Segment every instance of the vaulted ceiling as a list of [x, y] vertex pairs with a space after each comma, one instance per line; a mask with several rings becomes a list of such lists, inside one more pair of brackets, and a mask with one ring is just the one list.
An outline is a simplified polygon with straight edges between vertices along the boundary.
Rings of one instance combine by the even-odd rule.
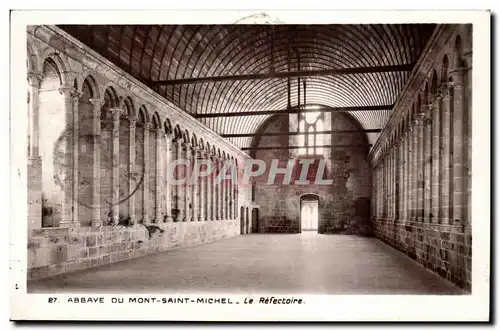
[[[271, 114], [254, 114], [258, 112], [272, 110], [281, 111], [287, 109], [290, 85], [291, 107], [296, 107], [298, 103], [298, 76], [301, 76], [301, 103], [303, 103], [304, 81], [306, 82], [306, 103], [331, 107], [354, 107], [349, 113], [367, 130], [382, 129], [390, 116], [392, 107], [435, 28], [433, 24], [388, 24], [381, 25], [65, 25], [60, 27], [154, 90], [179, 107], [222, 135], [233, 134], [254, 133]], [[227, 137], [240, 148], [250, 146], [252, 137]], [[376, 133], [367, 133], [369, 142], [374, 143], [378, 137]], [[193, 81], [189, 78], [207, 78]]]

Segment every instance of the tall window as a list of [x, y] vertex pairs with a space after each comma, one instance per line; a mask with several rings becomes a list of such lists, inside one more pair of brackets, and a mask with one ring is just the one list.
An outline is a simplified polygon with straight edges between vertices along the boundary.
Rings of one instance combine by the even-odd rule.
[[323, 154], [323, 147], [320, 147], [324, 144], [323, 139], [323, 134], [319, 134], [317, 133], [323, 131], [323, 124], [324, 116], [322, 112], [308, 112], [300, 115], [299, 124], [299, 132], [302, 134], [299, 134], [298, 139], [299, 152], [300, 155], [316, 155]]

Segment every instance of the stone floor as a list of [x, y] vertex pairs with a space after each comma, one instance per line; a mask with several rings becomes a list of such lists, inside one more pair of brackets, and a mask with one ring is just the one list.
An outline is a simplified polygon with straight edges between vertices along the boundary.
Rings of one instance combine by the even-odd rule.
[[173, 293], [188, 292], [205, 293], [216, 292], [248, 294], [261, 292], [281, 294], [303, 293], [310, 294], [463, 294], [461, 290], [404, 255], [374, 238], [336, 235], [320, 235], [315, 233], [287, 234], [257, 234], [238, 236], [208, 244], [178, 249], [69, 274], [61, 275], [28, 283], [28, 291], [44, 293], [58, 292], [99, 293]]

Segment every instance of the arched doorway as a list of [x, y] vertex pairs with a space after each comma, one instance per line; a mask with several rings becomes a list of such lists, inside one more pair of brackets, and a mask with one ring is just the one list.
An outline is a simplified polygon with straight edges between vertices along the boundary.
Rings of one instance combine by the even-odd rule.
[[258, 216], [258, 212], [259, 212], [258, 208], [253, 208], [252, 211], [252, 233], [258, 233], [259, 231]]
[[318, 195], [312, 194], [305, 194], [300, 197], [300, 216], [301, 232], [307, 231], [311, 231], [318, 232], [319, 208], [319, 199]]
[[242, 206], [240, 209], [240, 234], [245, 234], [245, 208]]

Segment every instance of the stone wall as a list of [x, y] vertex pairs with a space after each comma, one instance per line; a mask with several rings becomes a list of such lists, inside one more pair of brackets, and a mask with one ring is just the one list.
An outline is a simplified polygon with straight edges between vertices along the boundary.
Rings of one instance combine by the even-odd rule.
[[51, 228], [31, 230], [28, 240], [28, 279], [37, 279], [52, 276], [58, 274], [91, 268], [119, 261], [138, 257], [179, 247], [188, 246], [210, 242], [230, 237], [239, 234], [239, 222], [235, 220], [226, 220], [228, 221], [166, 223], [158, 225], [164, 232], [152, 229], [151, 237], [146, 226], [137, 224], [131, 227], [111, 226], [71, 228]]
[[435, 34], [395, 107], [389, 122], [370, 154], [373, 171], [372, 214], [374, 220], [376, 236], [388, 244], [403, 252], [429, 269], [467, 290], [471, 290], [472, 227], [471, 212], [471, 125], [472, 25], [447, 25], [439, 28]]
[[[327, 233], [358, 234], [370, 235], [372, 231], [370, 217], [370, 198], [371, 184], [370, 169], [367, 160], [368, 145], [364, 133], [354, 132], [360, 128], [347, 115], [326, 113], [324, 130], [351, 130], [355, 133], [331, 134], [324, 140], [325, 144], [344, 145], [330, 148], [323, 150], [321, 155], [310, 156], [300, 155], [296, 149], [258, 150], [254, 153], [254, 158], [264, 160], [269, 170], [272, 159], [290, 160], [312, 158], [325, 160], [326, 164], [325, 179], [333, 179], [332, 185], [315, 184], [300, 185], [293, 182], [289, 185], [283, 184], [283, 175], [276, 176], [276, 180], [272, 185], [267, 185], [268, 171], [255, 179], [255, 202], [260, 206], [259, 215], [259, 232], [296, 233], [301, 232], [300, 219], [300, 197], [305, 194], [314, 194], [319, 196], [318, 215], [318, 233]], [[255, 142], [256, 146], [261, 147], [297, 145], [295, 136], [257, 136]], [[288, 117], [276, 116], [267, 121], [260, 132], [265, 133], [286, 132], [293, 129]], [[315, 179], [314, 170], [310, 170], [310, 182]], [[295, 174], [300, 173], [300, 169]]]

